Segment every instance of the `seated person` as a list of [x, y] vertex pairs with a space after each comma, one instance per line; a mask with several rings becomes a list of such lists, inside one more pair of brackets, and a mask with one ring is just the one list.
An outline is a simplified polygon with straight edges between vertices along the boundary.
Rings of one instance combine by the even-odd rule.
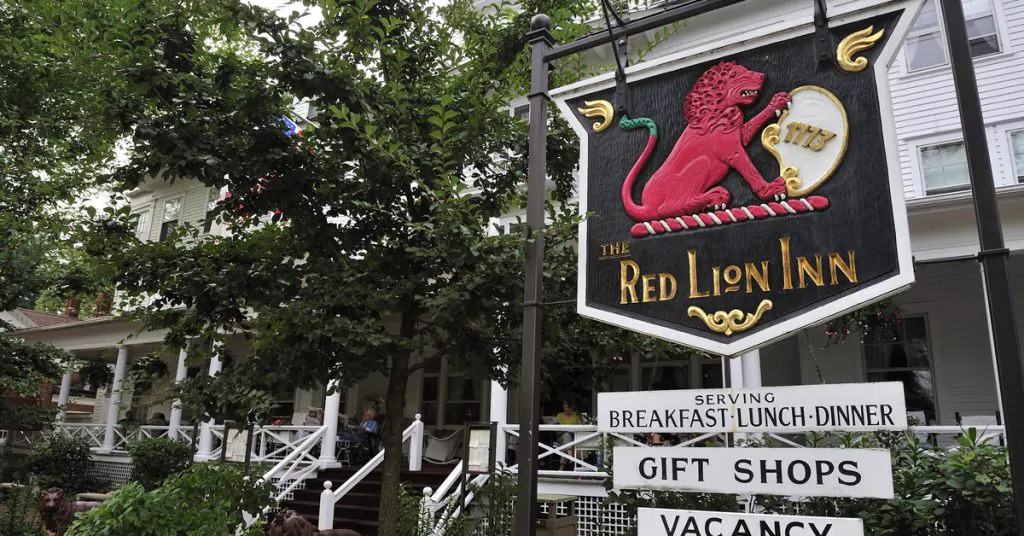
[[350, 419], [346, 430], [339, 432], [339, 439], [345, 440], [354, 443], [361, 443], [366, 433], [378, 434], [378, 424], [375, 419], [375, 411], [371, 408], [367, 408], [364, 413], [364, 420], [357, 425], [354, 417]]
[[[562, 402], [563, 411], [557, 415], [559, 425], [577, 425], [584, 424], [579, 413], [575, 411], [571, 404], [567, 399]], [[563, 445], [570, 443], [574, 440], [574, 435], [570, 432], [562, 432], [559, 436], [559, 443]], [[560, 470], [565, 470], [567, 459], [560, 456]], [[565, 452], [575, 457], [575, 449], [571, 449], [571, 452]]]

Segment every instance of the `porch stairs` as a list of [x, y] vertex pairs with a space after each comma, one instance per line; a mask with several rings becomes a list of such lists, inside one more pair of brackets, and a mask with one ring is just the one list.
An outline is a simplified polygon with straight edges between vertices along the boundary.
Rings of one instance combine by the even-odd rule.
[[[355, 530], [363, 536], [379, 536], [378, 525], [381, 490], [381, 468], [377, 467], [353, 489], [337, 502], [334, 509], [335, 528]], [[321, 494], [324, 482], [329, 480], [337, 485], [348, 480], [361, 467], [356, 466], [322, 470], [318, 471], [316, 477], [306, 480], [304, 489], [293, 490], [293, 500], [283, 501], [282, 507], [293, 509], [316, 526], [318, 521]], [[418, 497], [425, 487], [438, 488], [452, 471], [453, 465], [435, 465], [424, 461], [420, 472], [413, 472], [405, 468], [401, 471], [401, 481]]]

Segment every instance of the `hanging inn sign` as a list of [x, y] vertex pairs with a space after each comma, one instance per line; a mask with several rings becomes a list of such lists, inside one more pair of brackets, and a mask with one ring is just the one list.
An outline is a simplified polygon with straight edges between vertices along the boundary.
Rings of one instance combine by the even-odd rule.
[[553, 100], [581, 138], [580, 209], [589, 215], [580, 228], [580, 280], [578, 307], [582, 315], [722, 355], [736, 355], [899, 291], [914, 282], [897, 142], [890, 106], [887, 71], [921, 2], [832, 1], [826, 24], [816, 24], [813, 0], [795, 2], [745, 2], [691, 19], [679, 32], [685, 52], [627, 68], [619, 91], [611, 74], [557, 90]]

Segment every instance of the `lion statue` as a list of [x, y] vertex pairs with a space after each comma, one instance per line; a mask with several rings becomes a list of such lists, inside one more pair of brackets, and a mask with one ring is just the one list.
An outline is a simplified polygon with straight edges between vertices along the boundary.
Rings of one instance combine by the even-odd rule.
[[45, 528], [52, 536], [63, 536], [70, 526], [77, 512], [85, 512], [99, 505], [99, 502], [71, 502], [64, 490], [55, 487], [44, 490], [40, 493], [38, 507], [43, 519]]
[[792, 100], [787, 92], [776, 93], [765, 108], [749, 121], [745, 122], [741, 108], [752, 104], [759, 98], [766, 74], [749, 70], [731, 61], [724, 61], [710, 68], [699, 77], [684, 101], [683, 116], [687, 124], [669, 155], [644, 186], [639, 205], [633, 199], [633, 187], [654, 149], [657, 139], [657, 127], [650, 118], [631, 119], [625, 116], [619, 123], [623, 129], [648, 128], [649, 134], [647, 145], [627, 176], [620, 192], [626, 213], [637, 223], [633, 230], [634, 236], [645, 236], [648, 232], [643, 224], [690, 215], [703, 211], [724, 209], [731, 199], [730, 193], [719, 185], [733, 168], [742, 176], [757, 197], [764, 201], [785, 199], [786, 184], [782, 177], [767, 182], [753, 164], [745, 148], [766, 124], [780, 113]]

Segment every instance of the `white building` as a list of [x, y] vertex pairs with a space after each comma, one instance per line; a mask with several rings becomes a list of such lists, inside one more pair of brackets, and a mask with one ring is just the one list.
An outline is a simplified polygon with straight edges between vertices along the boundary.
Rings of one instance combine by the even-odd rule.
[[[907, 388], [909, 410], [922, 412], [929, 425], [954, 425], [960, 416], [995, 420], [999, 406], [980, 267], [975, 259], [979, 246], [955, 94], [935, 0], [929, 0], [889, 73], [913, 249], [917, 283], [895, 299], [905, 316], [899, 341], [861, 345], [854, 335], [846, 343], [825, 347], [824, 327], [810, 329], [762, 349], [760, 370], [747, 368], [745, 384], [780, 385], [901, 380]], [[1024, 77], [1024, 2], [1017, 0], [964, 0], [1007, 247], [1011, 250], [1010, 268], [1019, 326], [1024, 327], [1024, 211], [1024, 100], [1019, 97], [1018, 77]], [[468, 414], [472, 420], [515, 421], [514, 396], [494, 384], [461, 375], [443, 363], [416, 374], [410, 381], [408, 420], [419, 412], [428, 428], [461, 425]], [[47, 341], [87, 359], [102, 359], [115, 364], [119, 377], [134, 357], [161, 351], [163, 332], [134, 333], [136, 326], [119, 319], [107, 317], [20, 330], [19, 335], [29, 340]], [[174, 225], [191, 224], [222, 233], [205, 216], [220, 194], [195, 182], [180, 180], [171, 185], [150, 181], [129, 193], [133, 212], [139, 215], [138, 237], [161, 241]], [[724, 371], [721, 360], [694, 355], [681, 361], [652, 363], [634, 357], [611, 382], [612, 389], [649, 389], [657, 385], [691, 388], [722, 387]], [[157, 413], [168, 415], [172, 427], [189, 420], [167, 402], [147, 403], [147, 395], [114, 389], [112, 395], [100, 394], [94, 413], [86, 418], [98, 450], [116, 455], [126, 442], [116, 423], [127, 415], [145, 423]], [[365, 405], [378, 403], [384, 397], [387, 379], [377, 375], [361, 382], [336, 400], [340, 414], [358, 414]], [[292, 415], [332, 405], [321, 389], [280, 393], [281, 416], [289, 423]], [[544, 480], [546, 488], [600, 498], [604, 488], [597, 483], [555, 480]], [[683, 30], [658, 47], [647, 59], [654, 59], [696, 44]], [[173, 379], [202, 371], [185, 369], [176, 349], [162, 351]], [[574, 393], [580, 411], [593, 411], [593, 393]], [[200, 444], [200, 457], [216, 456], [212, 430]], [[547, 393], [551, 416], [564, 393]], [[606, 50], [593, 51], [593, 60], [608, 64], [612, 59]], [[593, 510], [598, 499], [587, 499], [579, 506]], [[242, 355], [245, 345], [240, 339], [233, 350]], [[715, 35], [701, 35], [699, 39], [712, 41]]]

